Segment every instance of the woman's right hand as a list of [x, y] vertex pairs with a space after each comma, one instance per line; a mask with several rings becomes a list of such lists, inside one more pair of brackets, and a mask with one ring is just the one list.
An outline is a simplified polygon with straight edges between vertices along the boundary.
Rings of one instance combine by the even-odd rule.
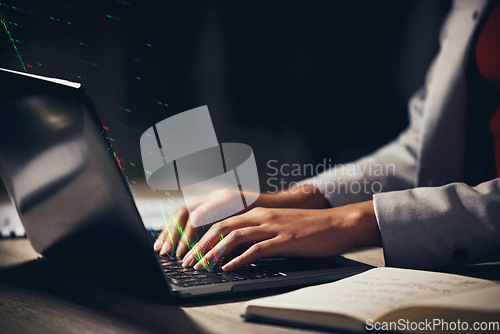
[[[176, 252], [177, 257], [183, 256], [201, 237], [203, 221], [206, 217], [214, 216], [216, 217], [225, 212], [235, 212], [229, 207], [235, 203], [241, 203], [241, 192], [237, 191], [224, 189], [215, 191], [190, 203], [189, 206], [183, 205], [176, 210], [169, 223], [163, 230], [158, 237], [154, 245], [154, 249], [161, 255], [171, 254], [173, 249], [177, 247]], [[238, 212], [237, 214], [241, 214], [255, 207], [278, 208], [301, 208], [305, 209], [324, 208], [328, 206], [323, 195], [312, 185], [305, 185], [273, 194], [253, 194], [258, 196], [257, 200], [245, 209]]]

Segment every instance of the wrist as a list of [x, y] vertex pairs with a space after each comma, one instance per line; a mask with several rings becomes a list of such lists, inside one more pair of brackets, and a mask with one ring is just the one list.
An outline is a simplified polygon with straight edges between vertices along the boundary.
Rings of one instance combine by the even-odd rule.
[[305, 184], [305, 185], [294, 187], [285, 191], [277, 193], [277, 196], [281, 196], [288, 205], [287, 207], [293, 208], [312, 209], [318, 209], [327, 208], [328, 204], [326, 199], [323, 195], [314, 185], [310, 184]]
[[353, 239], [354, 247], [358, 247], [381, 246], [381, 236], [377, 221], [373, 204], [373, 201], [367, 201], [350, 205], [352, 214], [351, 219], [351, 223], [353, 234]]

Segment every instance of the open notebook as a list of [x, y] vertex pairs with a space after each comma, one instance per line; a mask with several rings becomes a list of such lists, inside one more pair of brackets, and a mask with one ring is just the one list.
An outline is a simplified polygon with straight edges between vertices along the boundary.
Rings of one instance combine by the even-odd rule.
[[[328, 329], [333, 328], [355, 332], [364, 332], [368, 330], [383, 330], [393, 332], [424, 333], [433, 333], [500, 332], [500, 285], [492, 281], [451, 274], [414, 270], [391, 268], [372, 269], [360, 274], [336, 282], [305, 288], [280, 295], [253, 300], [245, 304], [243, 316], [250, 320]], [[482, 325], [481, 330], [473, 330], [474, 324]]]

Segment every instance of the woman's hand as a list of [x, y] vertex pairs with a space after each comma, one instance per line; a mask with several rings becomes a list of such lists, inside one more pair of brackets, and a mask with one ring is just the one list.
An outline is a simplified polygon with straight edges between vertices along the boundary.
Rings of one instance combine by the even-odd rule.
[[196, 264], [194, 268], [198, 270], [204, 268], [210, 270], [223, 254], [230, 254], [239, 248], [247, 249], [241, 254], [221, 268], [226, 271], [231, 271], [255, 261], [260, 258], [277, 256], [320, 257], [333, 256], [359, 246], [369, 246], [380, 245], [380, 236], [372, 201], [335, 208], [318, 210], [310, 209], [279, 209], [258, 207], [244, 213], [214, 224], [198, 243], [188, 252], [183, 261], [183, 266], [191, 266]]
[[[202, 226], [204, 217], [216, 216], [220, 213], [228, 211], [228, 206], [237, 201], [241, 201], [241, 195], [240, 191], [221, 190], [212, 193], [207, 196], [197, 200], [189, 205], [191, 213], [190, 215], [187, 207], [183, 206], [176, 210], [168, 225], [158, 237], [154, 245], [154, 249], [162, 255], [170, 254], [177, 245], [176, 256], [183, 256], [196, 241], [196, 236], [201, 229], [195, 226]], [[312, 185], [305, 185], [301, 187], [273, 194], [260, 194], [257, 200], [247, 209], [239, 212], [240, 215], [255, 207], [270, 208], [322, 208], [326, 207], [326, 201], [322, 194], [317, 191]]]

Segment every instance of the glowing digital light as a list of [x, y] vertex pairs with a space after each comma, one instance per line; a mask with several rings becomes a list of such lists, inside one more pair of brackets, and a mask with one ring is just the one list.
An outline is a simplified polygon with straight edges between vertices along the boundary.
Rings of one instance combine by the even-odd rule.
[[121, 169], [123, 169], [121, 165], [120, 161], [115, 152], [113, 152], [113, 154], [117, 161], [120, 168]]
[[10, 40], [11, 41], [17, 56], [22, 66], [24, 71], [27, 72], [27, 71], [26, 67], [24, 63], [17, 47], [15, 41], [12, 36], [7, 26], [3, 13], [0, 10], [0, 22], [4, 28], [4, 29]]

